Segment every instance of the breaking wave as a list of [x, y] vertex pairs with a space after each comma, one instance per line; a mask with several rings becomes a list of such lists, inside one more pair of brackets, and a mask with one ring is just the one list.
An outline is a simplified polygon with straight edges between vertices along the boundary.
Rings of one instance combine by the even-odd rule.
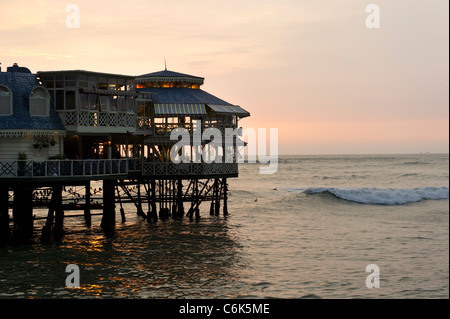
[[369, 188], [357, 188], [353, 189], [333, 188], [322, 188], [286, 188], [286, 190], [292, 193], [318, 194], [321, 193], [329, 193], [339, 198], [354, 202], [367, 204], [386, 205], [400, 205], [412, 202], [416, 202], [429, 199], [432, 200], [445, 199], [449, 198], [449, 187], [431, 187], [407, 189], [391, 189]]

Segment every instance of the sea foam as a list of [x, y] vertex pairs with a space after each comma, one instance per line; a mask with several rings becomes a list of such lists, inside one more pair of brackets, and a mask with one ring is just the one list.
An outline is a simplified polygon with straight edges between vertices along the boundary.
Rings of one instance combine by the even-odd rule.
[[429, 199], [436, 200], [449, 198], [449, 187], [430, 187], [407, 189], [395, 189], [389, 188], [385, 189], [379, 188], [354, 188], [356, 189], [340, 188], [319, 187], [317, 188], [286, 188], [287, 191], [298, 194], [299, 193], [312, 194], [325, 193], [329, 193], [339, 198], [358, 203], [384, 205], [399, 205]]

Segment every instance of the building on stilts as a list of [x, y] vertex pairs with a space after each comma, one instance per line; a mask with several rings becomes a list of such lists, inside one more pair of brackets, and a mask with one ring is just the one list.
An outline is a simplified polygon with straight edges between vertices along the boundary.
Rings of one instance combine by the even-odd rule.
[[[107, 236], [113, 236], [116, 222], [116, 211], [119, 207], [121, 220], [125, 221], [124, 203], [133, 203], [138, 215], [150, 222], [172, 218], [200, 219], [200, 203], [209, 202], [208, 210], [211, 215], [227, 214], [228, 184], [226, 179], [238, 176], [239, 137], [234, 138], [231, 143], [224, 143], [227, 129], [236, 131], [240, 119], [251, 115], [241, 107], [227, 102], [201, 89], [204, 78], [167, 70], [135, 76], [77, 70], [61, 71], [42, 71], [32, 75], [29, 69], [15, 65], [0, 73], [0, 241], [17, 240], [29, 240], [33, 235], [33, 208], [37, 206], [49, 208], [41, 234], [43, 240], [62, 238], [65, 210], [81, 210], [87, 226], [91, 226], [93, 211], [99, 210], [102, 217], [101, 226]], [[183, 129], [189, 140], [178, 153], [189, 154], [190, 161], [174, 162], [170, 151], [179, 140], [170, 137], [175, 129]], [[64, 194], [74, 186], [85, 189], [76, 201], [64, 201]], [[222, 135], [221, 139], [204, 138], [201, 133], [213, 128]], [[102, 183], [100, 201], [92, 187], [92, 183]], [[39, 200], [39, 194], [45, 194], [46, 200]]]

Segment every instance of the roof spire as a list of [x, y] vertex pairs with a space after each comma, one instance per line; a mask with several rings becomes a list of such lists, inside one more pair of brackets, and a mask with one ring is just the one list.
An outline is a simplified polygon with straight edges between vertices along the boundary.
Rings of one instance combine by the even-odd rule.
[[164, 57], [165, 67], [165, 71], [167, 71], [166, 57], [165, 59]]

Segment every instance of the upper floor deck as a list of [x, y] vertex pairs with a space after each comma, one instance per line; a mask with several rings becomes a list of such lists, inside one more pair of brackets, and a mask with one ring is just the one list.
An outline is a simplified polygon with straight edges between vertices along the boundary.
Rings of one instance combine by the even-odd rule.
[[53, 105], [67, 131], [76, 134], [125, 134], [130, 133], [140, 135], [168, 135], [173, 128], [181, 126], [190, 129], [194, 120], [201, 120], [208, 127], [216, 127], [221, 128], [230, 127], [237, 128], [239, 118], [249, 116], [248, 112], [241, 108], [224, 101], [200, 89], [204, 79], [169, 71], [158, 72], [135, 77], [78, 70], [70, 71], [38, 72], [38, 78], [48, 91]]

